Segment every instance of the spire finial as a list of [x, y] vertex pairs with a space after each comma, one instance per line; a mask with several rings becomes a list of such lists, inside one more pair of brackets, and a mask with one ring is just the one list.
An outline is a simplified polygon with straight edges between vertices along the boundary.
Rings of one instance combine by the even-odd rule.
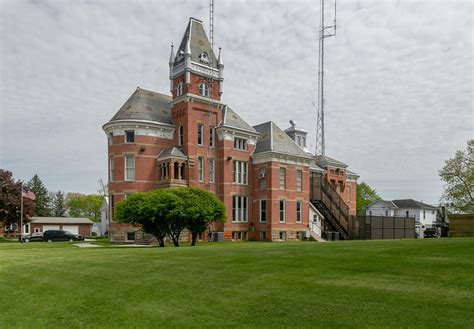
[[221, 47], [219, 47], [218, 60], [218, 67], [222, 67], [224, 66], [221, 54]]

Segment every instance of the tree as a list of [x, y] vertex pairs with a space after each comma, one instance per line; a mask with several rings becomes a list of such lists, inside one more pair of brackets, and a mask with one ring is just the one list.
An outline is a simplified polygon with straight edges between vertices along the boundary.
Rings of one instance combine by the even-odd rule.
[[365, 216], [365, 210], [367, 206], [374, 202], [382, 199], [373, 188], [370, 187], [367, 183], [363, 182], [359, 184], [357, 184], [357, 192], [356, 199], [357, 197], [356, 207], [357, 215], [360, 216]]
[[120, 221], [124, 223], [140, 224], [145, 232], [153, 235], [157, 240], [161, 248], [165, 246], [164, 240], [169, 231], [170, 214], [172, 214], [176, 207], [175, 203], [176, 199], [168, 190], [163, 189], [149, 192], [136, 193], [130, 196], [125, 200], [119, 203], [116, 208], [116, 218]]
[[64, 194], [60, 191], [58, 191], [55, 195], [52, 204], [52, 209], [55, 217], [65, 217], [66, 215], [66, 207], [64, 198]]
[[441, 179], [444, 183], [444, 190], [440, 199], [441, 204], [444, 204], [449, 212], [456, 213], [474, 213], [474, 139], [467, 142], [467, 149], [464, 151], [458, 150], [455, 154], [454, 158], [445, 161], [445, 166], [438, 171]]
[[[0, 168], [0, 224], [3, 226], [21, 222], [20, 221], [21, 211], [21, 196], [22, 180], [15, 181], [11, 172]], [[29, 217], [33, 216], [35, 206], [35, 202], [29, 199], [23, 198], [24, 221], [27, 222]]]
[[47, 188], [36, 173], [30, 180], [27, 184], [28, 188], [36, 194], [35, 207], [34, 214], [37, 216], [46, 217], [51, 214], [50, 207], [50, 201]]
[[186, 227], [192, 232], [192, 246], [195, 246], [198, 235], [204, 233], [210, 224], [215, 221], [224, 222], [225, 220], [225, 206], [214, 194], [198, 188], [181, 188], [172, 190], [182, 201], [181, 206], [183, 207], [181, 214], [186, 222]]
[[213, 194], [206, 191], [195, 188], [180, 188], [176, 189], [163, 189], [142, 193], [137, 193], [130, 196], [125, 200], [119, 203], [116, 208], [116, 218], [123, 223], [141, 224], [145, 233], [149, 233], [155, 236], [160, 246], [164, 247], [164, 239], [168, 234], [171, 238], [175, 246], [179, 246], [179, 238], [182, 231], [187, 227], [192, 233], [192, 246], [196, 244], [198, 234], [205, 232], [209, 224], [214, 221], [225, 221], [225, 206]]
[[99, 195], [96, 194], [84, 195], [76, 193], [68, 193], [66, 202], [70, 217], [84, 217], [96, 222], [100, 222], [100, 210], [103, 198]]

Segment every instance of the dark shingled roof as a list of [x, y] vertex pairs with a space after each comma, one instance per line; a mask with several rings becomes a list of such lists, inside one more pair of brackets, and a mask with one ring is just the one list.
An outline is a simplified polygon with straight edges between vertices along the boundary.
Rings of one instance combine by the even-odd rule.
[[119, 110], [110, 121], [123, 120], [144, 120], [158, 122], [156, 123], [172, 124], [171, 119], [171, 107], [169, 104], [172, 99], [170, 96], [142, 89], [138, 88]]
[[393, 203], [399, 208], [419, 208], [436, 210], [437, 208], [433, 206], [411, 199], [402, 199], [400, 200], [392, 200]]
[[271, 151], [293, 155], [300, 156], [308, 158], [310, 156], [304, 151], [282, 130], [274, 123], [270, 121], [256, 126], [254, 126], [255, 130], [261, 134], [260, 138], [257, 140], [257, 144], [255, 149], [254, 154]]
[[226, 104], [222, 109], [222, 115], [223, 119], [221, 125], [235, 128], [253, 132], [257, 131], [244, 120], [234, 111], [228, 106]]
[[328, 165], [341, 168], [346, 168], [347, 166], [347, 164], [332, 158], [325, 155], [318, 155], [314, 157], [315, 160], [318, 165], [324, 168], [326, 168]]
[[[188, 35], [190, 38], [191, 62], [200, 63], [207, 66], [212, 63], [212, 67], [217, 69], [217, 59], [212, 49], [209, 41], [203, 26], [202, 21], [196, 19], [191, 17], [188, 24], [177, 52], [176, 55], [174, 64], [176, 65], [184, 61], [184, 54], [186, 46]], [[199, 60], [199, 56], [203, 52], [207, 52], [210, 63], [204, 63]]]
[[176, 147], [172, 147], [164, 150], [159, 154], [158, 159], [158, 160], [170, 157], [176, 158], [180, 158], [187, 159], [187, 157], [185, 153], [184, 153], [182, 149]]

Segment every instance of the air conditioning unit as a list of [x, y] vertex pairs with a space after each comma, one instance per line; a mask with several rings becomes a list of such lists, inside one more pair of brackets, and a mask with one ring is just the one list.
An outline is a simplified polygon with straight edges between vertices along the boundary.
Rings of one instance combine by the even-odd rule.
[[260, 172], [258, 176], [259, 179], [264, 179], [266, 177], [266, 173], [264, 172]]

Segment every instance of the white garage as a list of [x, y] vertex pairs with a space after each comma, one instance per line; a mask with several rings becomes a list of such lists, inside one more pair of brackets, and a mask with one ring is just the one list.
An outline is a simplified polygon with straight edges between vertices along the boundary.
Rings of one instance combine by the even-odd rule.
[[43, 229], [42, 232], [44, 232], [48, 230], [58, 230], [60, 229], [60, 225], [43, 225]]
[[65, 231], [67, 231], [74, 234], [79, 234], [79, 226], [77, 225], [63, 225], [62, 227], [64, 228], [61, 228]]
[[31, 222], [27, 224], [29, 227], [29, 231], [36, 233], [37, 232], [44, 232], [48, 230], [60, 230], [69, 231], [70, 233], [84, 236], [88, 236], [92, 235], [92, 228], [95, 223], [86, 218], [59, 217], [32, 217]]

